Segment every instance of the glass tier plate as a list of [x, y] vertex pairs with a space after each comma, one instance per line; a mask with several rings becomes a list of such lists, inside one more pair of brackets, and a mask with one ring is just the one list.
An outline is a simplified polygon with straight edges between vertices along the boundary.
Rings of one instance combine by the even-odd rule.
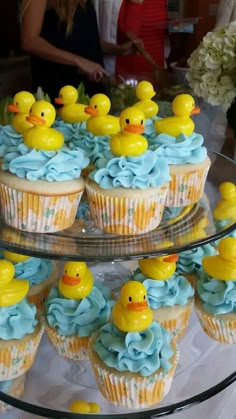
[[232, 222], [221, 225], [216, 225], [213, 219], [212, 211], [220, 198], [219, 191], [219, 184], [226, 181], [236, 182], [236, 163], [217, 152], [208, 152], [209, 156], [212, 162], [205, 188], [205, 193], [201, 200], [191, 207], [186, 207], [180, 215], [167, 221], [162, 221], [159, 227], [149, 233], [132, 236], [121, 236], [104, 233], [95, 227], [90, 219], [86, 202], [82, 201], [79, 208], [80, 217], [75, 222], [71, 228], [54, 234], [41, 234], [22, 232], [5, 225], [1, 219], [0, 223], [0, 247], [32, 256], [44, 257], [52, 259], [68, 260], [105, 261], [117, 261], [145, 257], [151, 257], [165, 253], [180, 252], [217, 239], [229, 233], [235, 229], [236, 223]]
[[[102, 419], [141, 419], [148, 418], [153, 419], [189, 408], [209, 399], [223, 390], [236, 380], [236, 368], [235, 345], [218, 343], [207, 336], [203, 331], [194, 313], [193, 312], [186, 335], [179, 344], [180, 358], [178, 366], [169, 392], [166, 396], [158, 405], [153, 405], [150, 409], [133, 411], [116, 407], [104, 399], [97, 389], [95, 379], [89, 361], [77, 361], [67, 360], [59, 355], [51, 346], [46, 336], [43, 336], [34, 365], [26, 375], [25, 393], [22, 399], [17, 399], [0, 392], [0, 399], [19, 409], [32, 413], [32, 419], [36, 415], [48, 418], [79, 419]], [[89, 402], [93, 401], [99, 404], [100, 408], [99, 414], [79, 415], [69, 412], [69, 406], [71, 402], [78, 399]], [[2, 419], [16, 419], [16, 412], [14, 411], [1, 415]]]

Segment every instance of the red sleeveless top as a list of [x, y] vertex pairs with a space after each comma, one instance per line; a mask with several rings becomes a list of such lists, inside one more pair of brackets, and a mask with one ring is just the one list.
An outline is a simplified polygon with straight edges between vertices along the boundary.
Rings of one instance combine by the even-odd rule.
[[[146, 49], [158, 64], [162, 67], [164, 66], [164, 52], [166, 32], [167, 10], [167, 0], [144, 0], [143, 4], [132, 3], [128, 0], [123, 0], [118, 19], [117, 40], [119, 44], [126, 41], [125, 33], [129, 31], [133, 32], [137, 37], [143, 40]], [[148, 73], [153, 73], [153, 68], [141, 55], [133, 54], [134, 55], [122, 56], [116, 56], [116, 74], [118, 75]]]

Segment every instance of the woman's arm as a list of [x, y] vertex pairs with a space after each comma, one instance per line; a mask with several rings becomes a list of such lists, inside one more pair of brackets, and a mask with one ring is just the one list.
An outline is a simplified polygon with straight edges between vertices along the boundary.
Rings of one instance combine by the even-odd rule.
[[104, 41], [101, 41], [102, 50], [105, 55], [110, 55], [114, 56], [123, 55], [127, 55], [133, 53], [134, 53], [135, 49], [132, 41], [128, 41], [121, 44], [116, 44]]
[[57, 48], [40, 36], [44, 17], [46, 11], [48, 0], [32, 0], [29, 6], [22, 17], [21, 26], [21, 46], [25, 51], [38, 56], [46, 60], [77, 67], [78, 70], [86, 74], [92, 81], [99, 81], [106, 73], [102, 66], [99, 64], [67, 51]]
[[218, 6], [218, 8], [216, 20], [216, 27], [223, 26], [231, 21], [232, 14], [235, 2], [234, 0], [221, 0]]

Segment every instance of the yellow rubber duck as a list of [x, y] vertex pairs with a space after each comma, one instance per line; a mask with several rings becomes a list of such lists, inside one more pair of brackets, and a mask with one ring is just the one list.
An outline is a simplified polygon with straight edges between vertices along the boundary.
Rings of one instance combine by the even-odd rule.
[[236, 185], [233, 183], [229, 182], [225, 182], [220, 185], [220, 186], [219, 190], [222, 198], [217, 204], [213, 212], [214, 218], [217, 220], [221, 220], [230, 219], [236, 221]]
[[29, 289], [29, 281], [23, 280], [14, 279], [14, 275], [15, 271], [14, 266], [10, 261], [4, 260], [0, 260], [0, 307], [6, 307], [14, 305], [21, 301], [27, 294]]
[[153, 258], [149, 259], [143, 259], [138, 261], [139, 267], [142, 272], [147, 278], [164, 281], [168, 279], [175, 273], [176, 267], [176, 263], [178, 260], [178, 255], [174, 254], [171, 254], [171, 255], [160, 257]]
[[4, 259], [6, 259], [12, 262], [13, 263], [20, 263], [25, 261], [29, 259], [31, 257], [24, 255], [13, 252], [7, 251], [3, 251], [3, 255]]
[[147, 298], [147, 292], [145, 286], [141, 283], [137, 281], [128, 281], [122, 286], [119, 300], [115, 304], [112, 311], [112, 320], [116, 327], [120, 330], [124, 332], [140, 332], [144, 330], [149, 327], [153, 320], [153, 314], [151, 309], [149, 308]]
[[13, 99], [13, 103], [7, 106], [8, 112], [12, 112], [16, 114], [13, 118], [12, 124], [14, 128], [18, 133], [22, 134], [27, 130], [33, 126], [33, 125], [26, 120], [26, 118], [29, 114], [31, 107], [35, 101], [35, 98], [30, 92], [24, 91], [23, 91], [16, 93]]
[[23, 136], [23, 140], [26, 146], [39, 150], [52, 151], [60, 149], [64, 143], [64, 138], [62, 134], [58, 131], [50, 127], [54, 123], [56, 115], [56, 111], [52, 104], [44, 100], [36, 101], [32, 106], [30, 113], [28, 117], [26, 117], [27, 121], [34, 125], [29, 129], [25, 132]]
[[86, 105], [77, 103], [78, 99], [78, 92], [76, 88], [70, 85], [66, 85], [60, 89], [58, 98], [55, 98], [55, 104], [63, 105], [58, 111], [60, 117], [67, 123], [72, 123], [70, 124], [84, 122], [88, 120], [90, 116], [87, 114], [85, 112]]
[[64, 271], [62, 277], [59, 282], [59, 291], [65, 298], [79, 300], [88, 296], [92, 290], [93, 286], [93, 275], [84, 262], [71, 262], [73, 261], [64, 263]]
[[100, 410], [100, 405], [95, 402], [89, 402], [82, 400], [74, 400], [74, 401], [70, 403], [69, 409], [72, 413], [83, 414], [94, 413], [98, 413]]
[[176, 96], [172, 103], [172, 109], [175, 116], [168, 117], [155, 121], [154, 125], [157, 133], [160, 134], [164, 133], [174, 137], [176, 137], [182, 134], [189, 136], [193, 133], [195, 127], [194, 123], [190, 117], [190, 115], [200, 113], [200, 108], [195, 107], [195, 103], [194, 99], [191, 95], [187, 94], [181, 94]]
[[119, 118], [108, 114], [110, 110], [111, 106], [110, 99], [106, 95], [102, 94], [96, 94], [90, 99], [89, 106], [85, 108], [85, 112], [91, 117], [88, 120], [86, 125], [88, 130], [95, 136], [103, 136], [107, 135], [108, 136], [113, 135], [119, 132], [120, 130]]
[[146, 119], [152, 118], [158, 114], [159, 108], [157, 103], [151, 100], [151, 98], [155, 96], [156, 93], [153, 86], [150, 82], [146, 81], [140, 81], [137, 85], [135, 91], [136, 97], [140, 100], [133, 105], [144, 113]]
[[207, 234], [205, 230], [205, 229], [209, 223], [208, 218], [209, 217], [203, 216], [200, 220], [196, 222], [190, 230], [176, 238], [176, 244], [185, 244], [186, 242], [190, 242], [194, 241], [207, 237]]
[[202, 265], [207, 274], [212, 277], [219, 280], [225, 281], [229, 281], [236, 280], [236, 238], [228, 237], [223, 239], [219, 242], [218, 247], [219, 255], [215, 256], [208, 256], [202, 259]]
[[120, 124], [121, 130], [118, 134], [114, 135], [110, 138], [110, 148], [113, 154], [120, 156], [138, 156], [142, 154], [146, 151], [148, 147], [148, 143], [145, 137], [139, 134], [144, 132], [145, 117], [143, 112], [134, 107], [130, 107], [122, 111], [120, 115]]

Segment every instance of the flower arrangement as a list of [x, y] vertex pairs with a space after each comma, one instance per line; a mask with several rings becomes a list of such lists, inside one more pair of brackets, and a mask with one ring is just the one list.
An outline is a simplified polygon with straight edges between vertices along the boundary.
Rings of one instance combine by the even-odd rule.
[[187, 77], [189, 84], [196, 96], [200, 96], [207, 102], [213, 105], [222, 107], [224, 111], [228, 110], [236, 96], [236, 20], [223, 27], [220, 27], [211, 32], [207, 33], [198, 47], [191, 55], [188, 60], [189, 70]]

